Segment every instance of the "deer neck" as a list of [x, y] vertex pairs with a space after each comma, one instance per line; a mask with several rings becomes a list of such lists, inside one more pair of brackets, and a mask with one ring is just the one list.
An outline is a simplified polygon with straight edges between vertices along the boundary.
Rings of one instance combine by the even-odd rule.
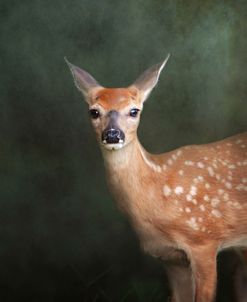
[[125, 174], [128, 177], [131, 173], [143, 170], [143, 158], [144, 150], [139, 141], [137, 137], [134, 140], [124, 147], [118, 150], [112, 150], [114, 151], [105, 150], [102, 146], [102, 152], [104, 160], [105, 167], [108, 174], [113, 177], [118, 177], [125, 178]]
[[[120, 150], [112, 151], [102, 149], [103, 156], [107, 174], [107, 179], [109, 187], [122, 210], [129, 212], [131, 208], [133, 211], [136, 204], [145, 203], [148, 194], [147, 187], [151, 190], [152, 186], [151, 182], [155, 183], [158, 176], [151, 168], [148, 164], [149, 158], [151, 155], [147, 153], [141, 145], [137, 138]], [[145, 195], [143, 189], [145, 186]]]

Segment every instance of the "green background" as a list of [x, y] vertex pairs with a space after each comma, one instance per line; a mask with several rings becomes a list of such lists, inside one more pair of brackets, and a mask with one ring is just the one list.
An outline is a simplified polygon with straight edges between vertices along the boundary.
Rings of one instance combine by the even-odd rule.
[[[169, 150], [185, 144], [210, 142], [246, 130], [247, 126], [247, 6], [246, 1], [165, 0], [107, 1], [86, 0], [20, 1], [2, 1], [0, 9], [0, 78], [1, 107], [0, 114], [0, 158], [1, 162], [0, 171], [0, 301], [165, 301], [168, 289], [162, 265], [140, 251], [137, 239], [126, 220], [118, 211], [107, 189], [102, 160], [88, 117], [87, 106], [74, 86], [71, 75], [64, 61], [64, 55], [73, 63], [87, 70], [104, 86], [117, 87], [129, 85], [148, 67], [162, 60], [171, 52], [171, 56], [156, 88], [145, 105], [139, 132], [140, 139], [147, 150], [156, 153]], [[231, 302], [232, 269], [235, 259], [231, 253], [219, 258], [220, 280], [218, 301]]]

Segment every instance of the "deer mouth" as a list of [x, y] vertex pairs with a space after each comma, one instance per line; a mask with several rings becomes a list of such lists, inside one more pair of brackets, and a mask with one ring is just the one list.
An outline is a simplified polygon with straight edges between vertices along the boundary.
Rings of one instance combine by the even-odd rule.
[[124, 145], [124, 141], [119, 141], [119, 143], [115, 143], [109, 144], [111, 143], [104, 143], [103, 141], [103, 145], [106, 149], [114, 151], [114, 150], [118, 150], [122, 148]]

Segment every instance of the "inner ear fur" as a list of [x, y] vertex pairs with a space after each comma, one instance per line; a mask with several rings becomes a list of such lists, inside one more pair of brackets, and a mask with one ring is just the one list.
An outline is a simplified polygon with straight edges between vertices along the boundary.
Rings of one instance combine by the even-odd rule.
[[143, 102], [147, 99], [153, 88], [157, 85], [159, 78], [161, 72], [165, 66], [170, 56], [169, 54], [164, 61], [155, 65], [154, 65], [149, 68], [143, 73], [142, 73], [140, 77], [138, 77], [131, 87], [134, 87], [138, 89], [141, 96], [142, 102]]
[[71, 63], [65, 58], [65, 60], [69, 67], [73, 77], [75, 85], [78, 89], [84, 96], [86, 101], [90, 100], [89, 99], [89, 97], [88, 97], [91, 92], [97, 88], [103, 88], [94, 78], [94, 77], [84, 70]]

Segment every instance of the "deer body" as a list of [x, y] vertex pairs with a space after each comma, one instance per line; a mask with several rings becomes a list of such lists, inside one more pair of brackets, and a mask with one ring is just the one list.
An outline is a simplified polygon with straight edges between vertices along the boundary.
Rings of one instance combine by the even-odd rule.
[[[246, 172], [247, 166], [246, 154], [247, 148], [241, 146], [247, 145], [247, 134], [241, 134], [216, 143], [198, 146], [187, 146], [165, 154], [156, 156], [147, 154], [137, 140], [136, 144], [117, 152], [113, 156], [107, 152], [103, 151], [110, 187], [120, 207], [130, 218], [142, 241], [143, 246], [149, 246], [149, 239], [155, 245], [154, 249], [161, 250], [161, 254], [153, 256], [162, 256], [162, 243], [187, 250], [193, 242], [207, 243], [209, 239], [217, 242], [219, 250], [233, 245], [247, 246], [247, 202], [246, 198], [247, 186]], [[241, 145], [236, 143], [241, 141]]]
[[148, 95], [157, 82], [161, 70], [165, 64], [167, 60], [161, 65], [157, 65], [148, 70], [131, 87], [118, 89], [107, 89], [100, 86], [88, 73], [69, 63], [76, 85], [84, 95], [89, 104], [94, 128], [102, 150], [109, 186], [120, 208], [129, 218], [140, 239], [140, 243], [144, 250], [154, 256], [168, 261], [167, 271], [173, 292], [173, 301], [195, 302], [213, 302], [216, 284], [216, 254], [223, 249], [233, 247], [247, 248], [247, 133], [231, 137], [218, 142], [204, 145], [187, 146], [159, 155], [150, 154], [141, 146], [136, 133], [139, 121], [138, 111], [142, 110], [143, 104]]

